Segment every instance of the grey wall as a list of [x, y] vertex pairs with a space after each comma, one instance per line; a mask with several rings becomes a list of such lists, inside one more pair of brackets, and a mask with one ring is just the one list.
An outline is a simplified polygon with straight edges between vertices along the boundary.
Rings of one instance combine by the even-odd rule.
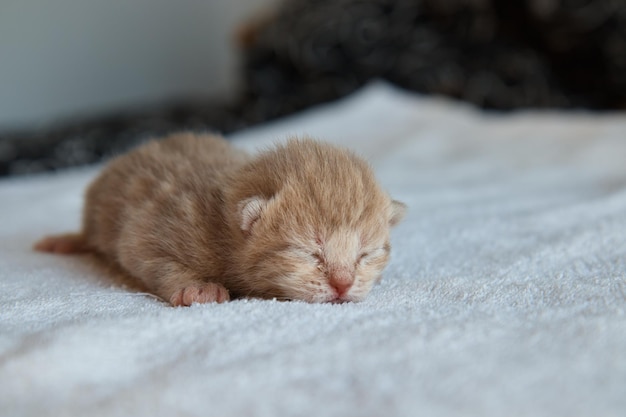
[[62, 118], [89, 114], [185, 96], [228, 95], [236, 88], [236, 53], [232, 42], [234, 26], [275, 0], [0, 0], [0, 129], [35, 126]]

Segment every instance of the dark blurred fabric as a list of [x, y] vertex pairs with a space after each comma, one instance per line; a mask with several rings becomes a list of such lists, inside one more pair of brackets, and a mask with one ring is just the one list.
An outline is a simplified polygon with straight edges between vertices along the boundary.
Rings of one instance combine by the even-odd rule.
[[626, 108], [626, 0], [292, 0], [284, 2], [267, 17], [252, 20], [242, 27], [240, 41], [243, 60], [242, 74], [245, 93], [233, 103], [191, 103], [68, 124], [45, 131], [0, 134], [0, 175], [41, 171], [95, 162], [123, 151], [149, 137], [181, 129], [212, 130], [227, 133], [347, 95], [373, 78], [382, 78], [407, 89], [427, 94], [440, 94], [471, 102], [483, 108], [501, 110], [531, 107], [622, 109]]
[[408, 89], [423, 93], [445, 95], [468, 101], [485, 108], [506, 110], [524, 107], [583, 107], [595, 109], [625, 108], [626, 104], [626, 2], [610, 0], [369, 0], [293, 0], [284, 5], [273, 20], [258, 28], [245, 52], [245, 77], [249, 96], [260, 108], [260, 113], [271, 117], [341, 96], [354, 90], [373, 77], [383, 78]]

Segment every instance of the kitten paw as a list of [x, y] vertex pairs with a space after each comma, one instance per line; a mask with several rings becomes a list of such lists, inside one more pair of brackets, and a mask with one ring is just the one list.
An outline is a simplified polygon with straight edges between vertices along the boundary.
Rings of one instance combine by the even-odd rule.
[[37, 242], [33, 247], [35, 251], [63, 254], [85, 253], [89, 251], [84, 239], [80, 234], [65, 234], [63, 235], [58, 235], [45, 237]]
[[206, 283], [204, 284], [199, 284], [186, 287], [175, 292], [170, 299], [170, 303], [174, 306], [188, 306], [194, 303], [207, 303], [214, 302], [221, 303], [230, 300], [229, 292], [225, 287], [220, 284], [214, 283]]

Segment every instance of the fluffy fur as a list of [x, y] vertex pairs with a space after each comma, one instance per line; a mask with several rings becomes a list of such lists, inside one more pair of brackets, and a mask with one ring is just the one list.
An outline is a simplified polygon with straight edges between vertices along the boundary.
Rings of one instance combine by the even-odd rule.
[[378, 185], [369, 164], [348, 151], [309, 139], [291, 140], [253, 158], [216, 136], [181, 133], [142, 146], [112, 161], [87, 190], [81, 233], [47, 237], [34, 245], [37, 250], [60, 253], [95, 252], [139, 280], [153, 292], [174, 305], [188, 305], [194, 302], [222, 302], [234, 297], [252, 297], [305, 300], [311, 302], [360, 301], [369, 293], [389, 259], [389, 229], [402, 218], [406, 206], [391, 199]]

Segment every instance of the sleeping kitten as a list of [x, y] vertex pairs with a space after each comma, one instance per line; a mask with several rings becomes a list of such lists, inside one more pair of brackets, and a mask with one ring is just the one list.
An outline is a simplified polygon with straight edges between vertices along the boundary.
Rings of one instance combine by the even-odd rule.
[[361, 301], [369, 292], [389, 260], [389, 229], [403, 218], [405, 205], [391, 199], [378, 185], [369, 164], [348, 151], [309, 139], [293, 140], [253, 157], [233, 148], [224, 140], [216, 136], [182, 133], [146, 144], [111, 161], [86, 192], [82, 232], [44, 238], [35, 245], [35, 250], [58, 253], [94, 252], [145, 284], [153, 293], [175, 305], [225, 301], [235, 297], [253, 297], [304, 300], [310, 302]]

